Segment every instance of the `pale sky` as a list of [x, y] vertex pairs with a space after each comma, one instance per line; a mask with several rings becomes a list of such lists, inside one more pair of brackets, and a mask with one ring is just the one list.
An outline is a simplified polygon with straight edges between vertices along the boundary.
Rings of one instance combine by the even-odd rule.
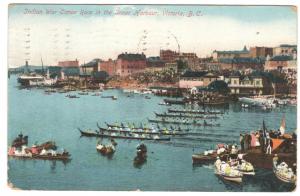
[[[178, 51], [178, 43], [182, 52], [194, 52], [200, 57], [210, 56], [213, 50], [241, 50], [245, 44], [248, 48], [252, 46], [268, 46], [272, 47], [282, 44], [297, 44], [297, 13], [293, 7], [289, 6], [185, 6], [125, 5], [119, 6], [105, 5], [28, 5], [10, 5], [9, 11], [8, 44], [8, 59], [9, 67], [23, 66], [26, 58], [31, 65], [41, 65], [41, 57], [45, 65], [57, 65], [57, 61], [78, 59], [81, 64], [97, 57], [105, 60], [109, 58], [116, 59], [118, 54], [123, 52], [144, 53], [148, 56], [159, 56], [159, 49], [169, 49]], [[146, 11], [156, 15], [144, 16], [135, 16], [137, 10]], [[81, 10], [90, 11], [91, 15], [80, 15]], [[46, 14], [46, 9], [58, 12], [52, 14]], [[128, 15], [116, 15], [118, 11], [126, 12]], [[65, 14], [66, 10], [73, 11], [73, 14]], [[187, 16], [191, 11], [195, 16]], [[26, 13], [29, 9], [31, 14]], [[104, 10], [108, 11], [105, 16]]]

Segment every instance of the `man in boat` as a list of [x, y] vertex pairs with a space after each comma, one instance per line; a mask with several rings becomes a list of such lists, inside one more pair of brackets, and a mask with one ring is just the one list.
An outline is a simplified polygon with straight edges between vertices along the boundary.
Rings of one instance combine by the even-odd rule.
[[266, 154], [271, 154], [272, 152], [272, 140], [267, 133], [267, 140], [266, 147], [267, 145], [266, 150]]

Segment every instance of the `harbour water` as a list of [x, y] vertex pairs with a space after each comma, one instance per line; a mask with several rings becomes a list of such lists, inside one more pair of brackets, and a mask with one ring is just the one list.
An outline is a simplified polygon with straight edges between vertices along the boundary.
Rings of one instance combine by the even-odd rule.
[[[65, 163], [56, 161], [8, 159], [8, 177], [15, 187], [28, 190], [74, 190], [133, 191], [138, 189], [144, 191], [282, 191], [292, 191], [293, 187], [279, 182], [270, 170], [257, 169], [255, 176], [244, 178], [240, 185], [225, 182], [214, 175], [213, 165], [193, 166], [191, 157], [193, 153], [200, 152], [212, 148], [218, 143], [238, 143], [239, 133], [260, 128], [264, 119], [268, 128], [278, 129], [283, 114], [286, 118], [287, 131], [292, 133], [296, 128], [296, 106], [290, 106], [280, 107], [268, 112], [259, 110], [244, 110], [237, 104], [230, 104], [228, 108], [218, 108], [226, 111], [221, 119], [215, 120], [222, 126], [209, 128], [198, 127], [195, 131], [200, 133], [188, 139], [177, 137], [167, 142], [158, 142], [144, 141], [148, 149], [148, 158], [146, 163], [139, 168], [133, 167], [133, 161], [139, 141], [127, 140], [117, 140], [118, 144], [115, 154], [110, 158], [102, 156], [95, 150], [97, 138], [89, 138], [81, 137], [77, 128], [85, 129], [89, 128], [97, 129], [96, 122], [104, 127], [106, 122], [112, 123], [116, 122], [147, 123], [147, 118], [155, 118], [154, 112], [162, 113], [171, 107], [158, 105], [165, 98], [149, 95], [152, 99], [145, 99], [145, 95], [133, 94], [129, 97], [120, 90], [106, 90], [101, 94], [118, 96], [117, 100], [101, 98], [101, 96], [79, 95], [77, 91], [71, 93], [80, 96], [79, 100], [67, 98], [66, 94], [60, 93], [45, 94], [43, 89], [19, 89], [16, 77], [12, 75], [8, 81], [8, 144], [21, 132], [29, 137], [29, 146], [37, 142], [44, 142], [52, 139], [61, 148], [67, 149], [72, 154], [72, 161]], [[182, 108], [183, 106], [172, 106], [172, 108]]]

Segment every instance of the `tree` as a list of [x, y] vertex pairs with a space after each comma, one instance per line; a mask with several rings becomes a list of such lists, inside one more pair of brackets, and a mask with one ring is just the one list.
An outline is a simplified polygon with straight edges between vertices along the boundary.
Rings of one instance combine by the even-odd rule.
[[227, 94], [231, 91], [230, 90], [227, 83], [225, 81], [221, 80], [216, 80], [212, 82], [208, 85], [208, 89], [212, 90], [221, 94]]
[[188, 63], [181, 60], [177, 60], [176, 63], [177, 61], [177, 67], [179, 72], [183, 71], [184, 70], [188, 67], [187, 64]]

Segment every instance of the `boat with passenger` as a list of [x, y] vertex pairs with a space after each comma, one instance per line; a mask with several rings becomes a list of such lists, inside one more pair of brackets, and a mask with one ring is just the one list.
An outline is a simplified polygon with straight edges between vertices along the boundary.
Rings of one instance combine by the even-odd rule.
[[114, 133], [108, 134], [97, 132], [98, 131], [93, 132], [88, 130], [89, 131], [84, 131], [78, 128], [82, 136], [91, 137], [97, 137], [108, 138], [125, 139], [145, 140], [163, 141], [170, 141], [170, 137], [163, 137], [156, 135], [152, 135], [146, 136], [146, 134], [136, 134], [128, 133], [127, 135]]
[[193, 115], [183, 114], [181, 113], [177, 114], [165, 113], [167, 112], [163, 113], [158, 113], [154, 112], [157, 117], [164, 117], [179, 118], [191, 118], [206, 119], [217, 119], [221, 118], [215, 115], [216, 114], [210, 115]]
[[183, 113], [198, 114], [224, 114], [224, 112], [216, 110], [215, 111], [203, 110], [195, 110], [181, 109], [183, 110], [177, 109], [168, 109], [168, 112], [171, 113]]
[[57, 147], [54, 142], [50, 141], [49, 141], [39, 145], [35, 144], [30, 147], [26, 145], [21, 145], [15, 146], [17, 145], [12, 145], [8, 150], [8, 156], [11, 157], [25, 159], [33, 159], [54, 160], [60, 160], [65, 161], [70, 160], [70, 154], [64, 149], [60, 152], [57, 151]]
[[[273, 159], [273, 171], [275, 175], [279, 180], [283, 182], [292, 184], [296, 184], [296, 173], [292, 168], [288, 167], [287, 163], [284, 162], [278, 163], [278, 158], [276, 154], [275, 157]], [[293, 166], [296, 166], [296, 164], [295, 162]]]
[[181, 136], [188, 135], [188, 133], [179, 132], [173, 131], [164, 130], [160, 131], [154, 130], [145, 130], [139, 129], [141, 130], [126, 128], [113, 128], [107, 127], [109, 128], [103, 128], [98, 126], [100, 132], [109, 132], [126, 133], [144, 134], [151, 135], [160, 135]]
[[211, 123], [207, 123], [204, 119], [203, 123], [199, 123], [195, 120], [192, 121], [188, 120], [175, 121], [173, 120], [166, 120], [163, 118], [161, 119], [148, 119], [149, 122], [154, 123], [171, 124], [178, 124], [189, 125], [198, 126], [211, 127], [220, 126], [220, 124], [219, 123], [215, 124]]
[[214, 165], [215, 167], [215, 174], [219, 176], [225, 180], [231, 181], [234, 182], [241, 183], [242, 181], [243, 174], [239, 171], [236, 169], [232, 167], [227, 163], [223, 161], [222, 162], [218, 156], [217, 159]]
[[114, 153], [116, 150], [114, 145], [112, 144], [110, 144], [106, 145], [102, 144], [99, 140], [96, 146], [96, 150], [102, 154], [103, 155], [110, 155], [114, 154]]

